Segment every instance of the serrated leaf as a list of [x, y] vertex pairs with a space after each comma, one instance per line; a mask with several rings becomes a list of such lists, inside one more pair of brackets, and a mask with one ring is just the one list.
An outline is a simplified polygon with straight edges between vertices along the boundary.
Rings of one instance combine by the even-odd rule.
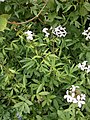
[[7, 19], [3, 17], [0, 17], [0, 31], [4, 31], [4, 30], [6, 27], [7, 23]]

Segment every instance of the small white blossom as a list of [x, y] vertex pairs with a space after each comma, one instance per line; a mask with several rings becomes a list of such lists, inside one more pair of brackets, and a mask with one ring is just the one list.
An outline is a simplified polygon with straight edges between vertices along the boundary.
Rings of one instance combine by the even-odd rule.
[[74, 92], [70, 95], [74, 98], [75, 97], [75, 93]]
[[73, 98], [73, 103], [78, 103], [77, 99], [75, 98]]
[[49, 28], [43, 28], [42, 32], [47, 33], [48, 29]]
[[0, 2], [4, 2], [6, 0], [0, 0]]
[[64, 99], [67, 99], [67, 102], [72, 102], [73, 99], [72, 98], [70, 95], [66, 95], [65, 94]]
[[65, 37], [67, 33], [65, 29], [66, 29], [64, 26], [64, 29], [61, 25], [57, 27], [51, 32], [54, 34], [58, 37]]
[[84, 30], [84, 32], [82, 34], [86, 36], [86, 40], [89, 40], [90, 38], [90, 28], [89, 26], [87, 30]]
[[78, 107], [81, 108], [83, 103], [84, 105], [85, 103], [85, 101], [78, 101]]
[[78, 64], [78, 68], [80, 68], [83, 72], [85, 70], [88, 74], [90, 71], [90, 65], [85, 64], [88, 62], [86, 61], [82, 62], [84, 63], [80, 63]]
[[88, 65], [87, 70], [86, 72], [89, 73], [90, 71], [90, 65]]
[[79, 95], [77, 97], [78, 103], [78, 107], [81, 108], [83, 103], [84, 105], [85, 103], [86, 102], [80, 99], [83, 98]]
[[45, 34], [45, 37], [47, 37], [51, 34], [48, 32], [48, 28], [43, 28], [42, 32], [46, 33]]
[[83, 64], [81, 65], [86, 66], [87, 61], [85, 61], [81, 63]]
[[77, 95], [77, 99], [79, 102], [80, 98], [80, 95]]
[[86, 66], [87, 61], [84, 61], [81, 65], [81, 63], [78, 64], [78, 68], [79, 68], [83, 71], [88, 68]]
[[71, 92], [75, 92], [77, 87], [78, 88], [80, 87], [78, 86], [71, 85], [73, 86], [69, 89], [73, 91]]
[[33, 32], [28, 30], [28, 31], [24, 33], [28, 36], [26, 36], [27, 40], [33, 40], [33, 36], [34, 36]]
[[81, 100], [85, 100], [86, 96], [85, 94], [81, 94]]

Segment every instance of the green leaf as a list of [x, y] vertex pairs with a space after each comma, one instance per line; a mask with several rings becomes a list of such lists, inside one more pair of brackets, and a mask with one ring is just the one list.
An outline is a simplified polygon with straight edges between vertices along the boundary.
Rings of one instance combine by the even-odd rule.
[[37, 120], [42, 120], [42, 117], [38, 115], [36, 115]]
[[39, 95], [48, 95], [50, 93], [46, 91], [44, 92], [40, 92]]
[[19, 96], [18, 95], [19, 99], [20, 99], [25, 102], [29, 105], [32, 105], [33, 103], [27, 99], [23, 98], [25, 97]]
[[13, 107], [15, 108], [19, 107], [23, 105], [23, 102], [18, 102], [20, 103], [16, 103]]
[[29, 105], [33, 105], [33, 103], [31, 101], [27, 100], [24, 101]]
[[81, 7], [79, 12], [81, 16], [84, 16], [88, 14], [88, 12], [84, 6]]
[[0, 43], [2, 43], [5, 38], [4, 37], [0, 37]]
[[88, 12], [89, 10], [90, 12], [90, 3], [86, 2], [85, 1], [84, 6]]
[[43, 60], [46, 65], [50, 67], [51, 65], [45, 60]]
[[18, 96], [20, 100], [25, 101], [26, 99], [24, 97], [20, 96]]
[[56, 99], [54, 99], [53, 102], [53, 104], [57, 111], [59, 109], [59, 105]]
[[27, 113], [30, 113], [30, 109], [28, 105], [25, 103], [24, 104], [25, 110], [23, 110]]
[[69, 7], [68, 5], [66, 9], [65, 7], [65, 11], [62, 13], [65, 13], [71, 9], [72, 5], [69, 5]]
[[44, 107], [46, 105], [47, 101], [46, 100], [42, 102], [42, 107]]
[[90, 52], [87, 52], [86, 55], [86, 59], [88, 62], [89, 65], [90, 63]]
[[38, 88], [36, 93], [38, 93], [42, 90], [43, 86], [43, 84], [40, 84]]
[[7, 19], [3, 17], [0, 16], [0, 31], [4, 31], [4, 30], [6, 27], [7, 23]]
[[9, 19], [11, 15], [6, 14], [3, 14], [1, 15], [0, 16], [1, 17], [8, 19]]
[[64, 111], [58, 110], [57, 113], [60, 119], [61, 120], [66, 120], [66, 118], [64, 114]]
[[27, 80], [25, 75], [24, 73], [23, 80], [23, 86], [26, 87]]

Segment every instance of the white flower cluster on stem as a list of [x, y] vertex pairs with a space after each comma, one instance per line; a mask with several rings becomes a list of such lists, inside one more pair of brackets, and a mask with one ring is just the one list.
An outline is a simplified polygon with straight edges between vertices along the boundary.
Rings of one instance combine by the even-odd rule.
[[90, 65], [85, 64], [88, 62], [86, 61], [83, 62], [78, 64], [78, 69], [79, 67], [82, 71], [86, 71], [88, 74], [90, 71]]
[[[59, 26], [53, 29], [52, 30], [52, 26], [50, 29], [54, 35], [56, 35], [58, 37], [65, 37], [67, 33], [65, 29], [67, 29], [65, 27], [63, 28], [60, 24]], [[42, 32], [46, 33], [45, 34], [45, 37], [47, 37], [51, 34], [47, 31], [49, 31], [48, 28], [43, 28]]]
[[53, 34], [54, 34], [58, 37], [65, 37], [67, 33], [65, 29], [66, 29], [64, 26], [64, 29], [61, 25], [57, 27], [53, 30]]
[[86, 40], [89, 40], [90, 38], [90, 28], [89, 26], [87, 30], [84, 30], [84, 32], [82, 34], [86, 36]]
[[67, 99], [67, 102], [73, 103], [77, 103], [79, 108], [81, 108], [83, 103], [84, 104], [85, 104], [85, 100], [86, 96], [87, 95], [80, 93], [80, 91], [76, 89], [80, 87], [78, 86], [71, 85], [73, 86], [70, 88], [71, 89], [66, 91], [66, 95], [64, 95], [64, 99]]
[[28, 30], [28, 31], [24, 33], [28, 36], [26, 36], [27, 40], [33, 40], [34, 33], [33, 32]]
[[0, 2], [4, 2], [6, 0], [0, 0]]

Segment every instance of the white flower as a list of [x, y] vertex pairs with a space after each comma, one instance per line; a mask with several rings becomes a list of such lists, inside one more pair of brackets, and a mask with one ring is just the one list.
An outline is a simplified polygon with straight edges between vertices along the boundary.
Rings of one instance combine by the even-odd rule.
[[77, 95], [77, 99], [79, 102], [80, 98], [80, 95]]
[[86, 72], [89, 73], [90, 71], [90, 65], [88, 65]]
[[51, 34], [47, 33], [46, 32], [45, 37], [47, 37]]
[[78, 107], [81, 108], [83, 103], [84, 105], [85, 103], [85, 101], [78, 101]]
[[79, 68], [83, 71], [88, 68], [86, 66], [87, 61], [84, 61], [81, 65], [81, 63], [78, 64], [78, 68]]
[[90, 39], [90, 28], [89, 26], [87, 30], [84, 30], [84, 32], [82, 34], [86, 36], [86, 40]]
[[88, 36], [87, 35], [88, 30], [84, 30], [85, 31], [81, 34]]
[[[80, 109], [84, 103], [85, 105], [85, 99], [86, 95], [81, 93], [82, 94], [79, 94], [77, 95], [76, 89], [80, 87], [78, 86], [71, 85], [73, 86], [70, 88], [71, 89], [66, 91], [66, 95], [64, 95], [64, 99], [68, 100], [67, 101], [67, 102], [77, 104]], [[85, 64], [85, 63], [86, 62], [82, 63]]]
[[73, 98], [73, 103], [78, 103], [77, 99], [75, 98]]
[[78, 103], [78, 107], [81, 108], [83, 103], [84, 105], [85, 103], [86, 102], [82, 100], [85, 100], [85, 94], [81, 94], [81, 97], [79, 94], [77, 97]]
[[90, 39], [90, 31], [87, 35], [86, 40]]
[[27, 40], [33, 40], [33, 36], [32, 35], [28, 35], [30, 36], [27, 36]]
[[69, 95], [64, 95], [64, 99], [67, 99], [67, 102], [72, 102], [73, 98]]
[[34, 36], [33, 32], [28, 30], [28, 31], [24, 33], [28, 36], [26, 36], [27, 40], [33, 40], [33, 36]]
[[45, 37], [47, 37], [51, 34], [48, 32], [48, 28], [43, 28], [42, 32], [46, 33], [45, 34]]
[[66, 94], [65, 96], [64, 94], [64, 99], [67, 99], [67, 102], [72, 102], [72, 98], [69, 94], [69, 91], [67, 89]]
[[65, 37], [67, 33], [65, 29], [66, 29], [64, 26], [64, 29], [61, 25], [57, 27], [51, 32], [54, 34], [58, 37]]
[[74, 92], [70, 95], [74, 98], [75, 97], [75, 93]]
[[84, 61], [81, 65], [81, 63], [78, 64], [78, 68], [80, 68], [83, 72], [85, 70], [88, 74], [90, 71], [90, 65], [86, 66], [88, 65], [86, 65], [87, 61]]
[[49, 28], [43, 28], [42, 32], [47, 33], [48, 29]]
[[6, 0], [0, 0], [0, 2], [4, 2]]
[[28, 31], [24, 33], [28, 35], [28, 36], [33, 34], [33, 32], [28, 30]]
[[81, 100], [85, 100], [86, 96], [85, 94], [81, 94]]
[[79, 88], [79, 86], [76, 86], [72, 85], [72, 88], [69, 89], [73, 91], [71, 92], [75, 92], [76, 88]]
[[84, 61], [82, 64], [85, 68], [87, 61]]

